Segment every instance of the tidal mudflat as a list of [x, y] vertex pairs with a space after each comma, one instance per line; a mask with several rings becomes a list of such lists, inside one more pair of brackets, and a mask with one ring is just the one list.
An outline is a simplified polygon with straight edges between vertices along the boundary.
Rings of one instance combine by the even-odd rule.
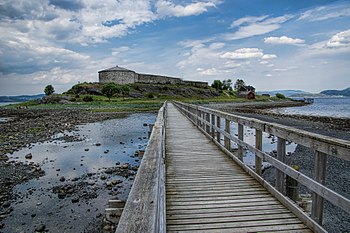
[[108, 200], [113, 199], [126, 200], [141, 160], [137, 152], [145, 149], [148, 141], [148, 124], [153, 123], [156, 117], [155, 113], [139, 113], [128, 115], [122, 118], [105, 120], [105, 121], [80, 125], [75, 131], [64, 131], [54, 135], [50, 140], [30, 144], [24, 148], [7, 155], [9, 159], [6, 164], [14, 167], [19, 164], [27, 164], [32, 170], [28, 172], [41, 171], [34, 179], [27, 179], [19, 182], [13, 186], [12, 198], [1, 204], [1, 232], [32, 232], [46, 229], [50, 232], [101, 232], [102, 228], [101, 223]]

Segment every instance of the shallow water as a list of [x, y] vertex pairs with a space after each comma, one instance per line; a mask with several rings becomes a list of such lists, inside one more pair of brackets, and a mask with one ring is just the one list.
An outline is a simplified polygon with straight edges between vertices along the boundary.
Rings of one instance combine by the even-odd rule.
[[[277, 137], [270, 135], [266, 133], [263, 133], [262, 142], [262, 151], [267, 152], [265, 153], [270, 154], [277, 151]], [[255, 129], [244, 127], [243, 140], [247, 143], [253, 146], [255, 146]], [[249, 151], [250, 150], [244, 150], [243, 155], [243, 161], [244, 163], [252, 168], [255, 168], [255, 155], [254, 153]], [[297, 144], [292, 142], [286, 142], [286, 152], [287, 156], [288, 156], [296, 150]], [[238, 127], [236, 123], [231, 123], [230, 127], [231, 133], [231, 134], [236, 136], [237, 138], [238, 136]], [[232, 142], [231, 143], [231, 147], [234, 151], [238, 149], [238, 145], [236, 143]], [[262, 162], [262, 169], [272, 166], [267, 162]], [[221, 137], [221, 144], [224, 144], [224, 138], [222, 134]], [[223, 120], [222, 119], [221, 124], [221, 126], [225, 124]]]
[[[14, 190], [18, 198], [11, 206], [14, 210], [2, 221], [5, 225], [1, 232], [34, 232], [35, 227], [43, 223], [50, 232], [81, 232], [96, 217], [103, 214], [109, 199], [117, 199], [126, 200], [132, 184], [132, 178], [125, 178], [121, 176], [103, 174], [104, 168], [114, 167], [118, 164], [128, 163], [132, 165], [139, 165], [141, 159], [135, 156], [135, 151], [145, 149], [148, 139], [148, 126], [143, 125], [155, 122], [156, 114], [141, 113], [143, 114], [133, 114], [121, 119], [114, 119], [96, 123], [92, 123], [80, 126], [78, 131], [55, 135], [52, 140], [44, 143], [36, 143], [9, 156], [11, 160], [38, 163], [45, 172], [45, 176], [16, 186]], [[61, 200], [53, 191], [54, 186], [70, 183], [73, 179], [86, 182], [92, 182], [96, 184], [82, 186], [79, 193], [75, 193]], [[114, 179], [121, 180], [121, 184], [117, 185], [111, 190], [106, 190], [105, 183]], [[67, 142], [62, 139], [72, 137], [79, 138], [79, 141]], [[85, 199], [82, 195], [96, 193], [97, 197]], [[31, 153], [33, 157], [30, 161], [25, 159], [25, 155]], [[106, 181], [100, 179], [101, 174], [107, 175]], [[62, 182], [58, 180], [64, 175], [66, 181]], [[77, 203], [73, 203], [73, 197], [80, 199]]]
[[296, 114], [301, 115], [322, 116], [335, 117], [339, 117], [350, 118], [350, 98], [315, 98], [313, 104], [308, 105], [299, 107], [279, 108], [273, 109], [269, 111], [281, 114], [287, 114], [291, 115]]

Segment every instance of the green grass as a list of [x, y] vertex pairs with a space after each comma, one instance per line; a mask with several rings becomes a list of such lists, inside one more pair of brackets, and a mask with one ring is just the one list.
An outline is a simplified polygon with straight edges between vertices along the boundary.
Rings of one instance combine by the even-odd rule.
[[6, 108], [14, 108], [23, 106], [27, 106], [31, 109], [76, 109], [87, 110], [95, 112], [129, 112], [152, 111], [158, 110], [166, 100], [172, 100], [185, 102], [195, 104], [222, 103], [242, 102], [265, 101], [284, 101], [284, 99], [279, 99], [275, 97], [271, 97], [257, 96], [255, 100], [248, 100], [243, 98], [239, 98], [233, 95], [229, 95], [226, 93], [222, 93], [222, 95], [214, 98], [186, 98], [182, 97], [160, 96], [156, 98], [142, 98], [136, 99], [117, 97], [113, 98], [109, 101], [107, 97], [103, 96], [99, 96], [93, 95], [93, 102], [84, 102], [83, 99], [86, 95], [79, 95], [79, 97], [73, 95], [75, 101], [68, 104], [39, 104], [35, 101], [30, 101], [14, 105], [6, 106]]

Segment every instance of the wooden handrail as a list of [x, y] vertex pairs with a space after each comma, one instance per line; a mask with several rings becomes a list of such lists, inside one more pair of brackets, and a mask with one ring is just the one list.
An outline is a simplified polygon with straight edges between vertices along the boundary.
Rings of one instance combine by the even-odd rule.
[[[292, 209], [295, 209], [295, 214], [303, 220], [305, 220], [307, 225], [318, 232], [322, 232], [323, 228], [319, 228], [315, 222], [322, 224], [323, 212], [323, 198], [350, 214], [350, 200], [325, 186], [324, 185], [327, 154], [350, 162], [350, 142], [305, 131], [282, 125], [236, 115], [195, 105], [178, 102], [173, 103], [195, 124], [222, 149], [232, 157], [230, 147], [231, 141], [236, 142], [239, 148], [243, 148], [255, 153], [256, 165], [254, 171], [242, 163], [242, 159], [239, 155], [232, 158], [237, 162], [250, 174], [258, 180], [262, 184], [283, 203], [287, 203]], [[307, 176], [296, 170], [284, 163], [286, 140], [305, 146], [314, 150], [316, 154], [315, 165], [315, 175], [314, 179]], [[295, 208], [286, 202], [281, 195], [285, 194], [285, 189], [284, 178], [286, 175], [309, 188], [313, 193], [313, 201], [311, 219], [301, 213]], [[262, 140], [261, 136], [262, 132], [274, 135], [278, 137], [278, 156], [275, 158], [261, 150], [261, 146]], [[276, 183], [276, 188], [280, 194], [275, 192], [276, 190], [261, 177], [261, 160], [267, 161], [279, 171]], [[256, 143], [255, 147], [243, 141], [242, 134], [244, 126], [256, 129]], [[234, 122], [238, 124], [239, 128], [238, 137], [232, 135], [229, 128], [230, 122]], [[222, 145], [220, 140], [222, 134], [224, 137], [224, 145]], [[226, 127], [220, 125], [221, 119], [224, 120]]]
[[118, 225], [116, 232], [120, 233], [131, 232], [141, 232], [164, 233], [166, 232], [165, 183], [165, 166], [164, 162], [165, 154], [165, 132], [167, 105], [166, 101], [159, 111], [159, 112], [143, 157], [125, 206]]

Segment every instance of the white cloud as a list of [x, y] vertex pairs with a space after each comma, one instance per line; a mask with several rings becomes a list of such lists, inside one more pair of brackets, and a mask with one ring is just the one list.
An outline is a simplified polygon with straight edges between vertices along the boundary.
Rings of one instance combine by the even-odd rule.
[[126, 46], [121, 46], [123, 47], [116, 48], [112, 48], [112, 56], [117, 56], [122, 53], [125, 52], [129, 51], [130, 49], [130, 48]]
[[213, 43], [211, 44], [210, 44], [209, 48], [214, 50], [221, 49], [225, 46], [225, 43]]
[[323, 6], [308, 10], [302, 13], [298, 20], [302, 20], [314, 22], [312, 21], [322, 21], [332, 19], [345, 17], [349, 17], [350, 15], [350, 6], [349, 2], [344, 2], [339, 4], [333, 5]]
[[257, 48], [240, 48], [242, 49], [238, 49], [233, 52], [227, 52], [223, 54], [220, 56], [221, 58], [236, 59], [243, 59], [258, 58], [262, 58], [263, 56], [264, 55], [262, 50]]
[[329, 48], [335, 48], [346, 47], [350, 47], [350, 30], [348, 30], [340, 32], [333, 36], [332, 37], [326, 44], [326, 47]]
[[212, 68], [206, 69], [204, 70], [203, 68], [199, 68], [196, 70], [200, 73], [198, 74], [209, 76], [214, 76], [219, 74], [220, 73], [216, 68]]
[[264, 54], [262, 57], [262, 59], [266, 60], [271, 59], [277, 58], [278, 57], [274, 54]]
[[258, 17], [252, 16], [250, 16], [244, 17], [234, 21], [231, 25], [230, 28], [234, 28], [239, 26], [243, 24], [250, 24], [260, 22], [267, 18], [268, 16], [269, 15], [266, 15]]
[[291, 38], [286, 36], [282, 36], [280, 37], [268, 37], [264, 38], [264, 42], [266, 43], [275, 44], [288, 44], [292, 45], [299, 44], [303, 44], [305, 41], [301, 39], [295, 38]]
[[157, 14], [161, 17], [171, 16], [180, 17], [203, 14], [201, 13], [207, 12], [208, 8], [216, 6], [215, 1], [199, 2], [192, 3], [184, 6], [180, 5], [176, 5], [172, 2], [168, 0], [158, 0], [156, 4], [157, 12]]
[[258, 35], [262, 35], [276, 30], [280, 28], [282, 24], [291, 19], [293, 17], [289, 15], [285, 15], [280, 17], [272, 18], [267, 18], [267, 16], [255, 17], [246, 17], [239, 19], [235, 21], [231, 24], [231, 28], [238, 27], [239, 27], [236, 32], [232, 33], [227, 33], [223, 35], [226, 40], [234, 40], [246, 38]]

